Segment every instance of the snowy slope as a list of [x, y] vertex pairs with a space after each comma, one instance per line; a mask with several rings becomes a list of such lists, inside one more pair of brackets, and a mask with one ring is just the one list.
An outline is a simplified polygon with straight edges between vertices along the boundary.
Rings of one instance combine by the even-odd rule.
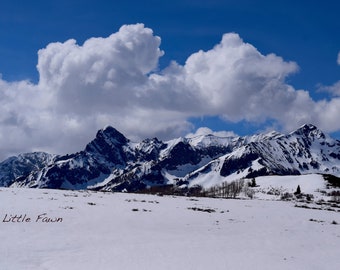
[[[121, 193], [105, 193], [85, 191], [70, 191], [15, 188], [0, 188], [1, 209], [0, 214], [0, 269], [13, 270], [51, 270], [70, 269], [94, 270], [127, 269], [131, 270], [178, 269], [194, 270], [209, 269], [219, 270], [232, 269], [244, 270], [253, 269], [269, 270], [294, 269], [320, 269], [335, 270], [340, 269], [339, 251], [340, 247], [340, 224], [340, 212], [296, 208], [292, 202], [256, 200], [228, 200], [218, 199], [156, 196]], [[6, 222], [10, 217], [15, 215], [30, 218], [30, 222]], [[41, 222], [47, 217], [58, 222]], [[258, 179], [260, 183], [266, 180]]]

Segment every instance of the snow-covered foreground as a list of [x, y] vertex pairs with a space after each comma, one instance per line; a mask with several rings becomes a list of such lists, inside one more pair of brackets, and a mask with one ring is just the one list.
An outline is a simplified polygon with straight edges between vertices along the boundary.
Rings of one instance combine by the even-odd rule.
[[178, 270], [221, 269], [300, 269], [331, 270], [340, 269], [340, 212], [296, 208], [292, 202], [257, 200], [236, 200], [158, 196], [116, 193], [76, 192], [72, 191], [2, 188], [0, 192], [1, 209], [0, 214], [0, 269], [8, 270], [69, 269], [75, 270], [94, 269], [98, 270], [113, 269], [174, 269]]

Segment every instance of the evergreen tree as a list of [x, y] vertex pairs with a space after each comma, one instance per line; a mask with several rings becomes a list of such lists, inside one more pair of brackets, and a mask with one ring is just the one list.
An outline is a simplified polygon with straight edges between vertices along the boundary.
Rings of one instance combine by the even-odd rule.
[[298, 184], [295, 194], [297, 195], [301, 194], [301, 189], [299, 185]]
[[249, 184], [250, 187], [256, 187], [257, 186], [255, 178], [252, 178], [251, 182]]

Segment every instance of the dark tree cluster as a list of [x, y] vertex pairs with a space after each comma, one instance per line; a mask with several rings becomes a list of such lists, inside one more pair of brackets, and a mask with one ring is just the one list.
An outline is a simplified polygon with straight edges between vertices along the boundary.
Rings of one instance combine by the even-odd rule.
[[227, 183], [229, 182], [224, 182], [219, 186], [214, 186], [210, 188], [203, 191], [203, 195], [207, 197], [211, 197], [228, 198], [236, 198], [238, 194], [239, 195], [242, 190], [244, 186], [244, 180], [238, 180]]

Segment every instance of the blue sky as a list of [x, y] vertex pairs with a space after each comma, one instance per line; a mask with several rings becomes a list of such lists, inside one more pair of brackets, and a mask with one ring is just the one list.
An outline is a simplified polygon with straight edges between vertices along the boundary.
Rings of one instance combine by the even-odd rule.
[[[334, 116], [337, 112], [340, 85], [335, 84], [340, 80], [340, 65], [337, 61], [340, 50], [340, 21], [338, 17], [340, 6], [339, 1], [221, 1], [217, 0], [205, 1], [174, 0], [170, 1], [105, 1], [101, 0], [91, 1], [30, 1], [4, 0], [0, 10], [0, 71], [4, 85], [1, 90], [15, 88], [15, 98], [3, 97], [3, 103], [14, 107], [1, 113], [8, 116], [3, 120], [2, 129], [9, 128], [13, 131], [32, 138], [24, 143], [32, 145], [31, 149], [27, 149], [13, 138], [12, 146], [4, 152], [12, 153], [28, 150], [73, 151], [73, 141], [65, 142], [65, 147], [48, 145], [56, 139], [48, 130], [38, 133], [46, 118], [52, 126], [61, 118], [71, 119], [72, 127], [67, 133], [67, 127], [59, 126], [65, 133], [58, 138], [83, 134], [85, 129], [96, 128], [105, 123], [115, 126], [137, 138], [154, 134], [166, 138], [166, 134], [175, 135], [191, 132], [201, 126], [206, 126], [214, 130], [232, 130], [238, 134], [243, 135], [274, 128], [284, 132], [297, 128], [305, 118], [338, 138], [340, 127], [335, 126]], [[166, 102], [167, 110], [149, 112], [144, 108], [145, 115], [173, 113], [173, 117], [167, 117], [157, 119], [149, 125], [154, 126], [157, 121], [172, 121], [177, 122], [172, 126], [161, 125], [159, 129], [150, 129], [149, 133], [144, 130], [135, 131], [131, 124], [126, 126], [118, 124], [131, 119], [120, 116], [112, 119], [106, 115], [117, 111], [105, 111], [89, 124], [80, 123], [79, 116], [82, 110], [72, 111], [73, 105], [68, 106], [64, 99], [54, 99], [53, 105], [47, 96], [35, 97], [37, 91], [53, 91], [51, 82], [44, 88], [40, 80], [43, 68], [52, 66], [41, 64], [41, 69], [37, 71], [38, 51], [45, 48], [50, 44], [75, 39], [78, 46], [82, 46], [85, 41], [93, 37], [107, 37], [116, 32], [124, 25], [132, 25], [143, 22], [145, 28], [152, 29], [152, 35], [160, 37], [161, 41], [159, 48], [163, 53], [159, 54], [148, 73], [170, 76], [168, 71], [171, 61], [176, 61], [180, 68], [185, 67], [188, 58], [200, 50], [207, 52], [220, 43], [224, 33], [237, 33], [244, 44], [249, 44], [255, 48], [251, 53], [264, 55], [275, 54], [274, 68], [278, 66], [279, 71], [269, 76], [283, 76], [279, 83], [285, 89], [291, 85], [296, 92], [296, 96], [283, 99], [283, 103], [290, 101], [296, 105], [285, 108], [302, 115], [296, 122], [292, 116], [281, 119], [279, 115], [286, 109], [268, 114], [256, 111], [238, 116], [213, 103], [210, 108], [199, 113], [196, 107], [188, 111], [176, 103], [172, 109]], [[23, 96], [16, 85], [25, 82], [38, 103], [46, 102], [46, 108], [34, 106], [24, 114], [31, 117], [26, 118], [13, 108], [25, 106], [24, 101], [16, 103]], [[301, 109], [303, 100], [311, 103], [313, 114], [322, 113], [329, 108], [324, 117], [308, 116], [308, 107]], [[85, 108], [87, 103], [79, 95], [87, 95], [87, 92], [77, 92], [67, 97], [78, 98]], [[83, 145], [96, 131], [92, 131], [80, 141]], [[248, 81], [249, 76], [242, 73], [234, 76]], [[46, 145], [39, 144], [33, 137], [46, 141]], [[177, 96], [173, 93], [166, 98], [174, 98]], [[263, 79], [268, 72], [258, 76]], [[200, 65], [195, 59], [192, 65]], [[49, 108], [56, 106], [52, 114]], [[60, 115], [63, 107], [67, 112]], [[322, 99], [330, 104], [321, 104]], [[287, 67], [289, 62], [296, 65]], [[269, 98], [265, 104], [273, 102]], [[64, 103], [61, 107], [55, 103]], [[19, 129], [13, 125], [22, 125]], [[77, 143], [75, 147], [82, 148]], [[40, 121], [34, 122], [37, 117]]]
[[38, 1], [31, 2], [14, 0], [10, 1], [4, 0], [0, 12], [1, 35], [0, 54], [0, 69], [3, 76], [9, 80], [28, 78], [36, 80], [38, 75], [35, 67], [37, 62], [37, 51], [51, 42], [62, 41], [72, 38], [76, 39], [80, 44], [90, 37], [108, 36], [124, 24], [142, 23], [154, 30], [155, 34], [162, 38], [161, 48], [167, 52], [160, 62], [165, 67], [171, 59], [183, 63], [189, 55], [201, 49], [208, 50], [220, 41], [222, 34], [230, 32], [236, 32], [247, 42], [251, 43], [263, 54], [274, 53], [288, 60], [296, 61], [301, 69], [298, 75], [291, 78], [291, 82], [298, 88], [315, 90], [317, 83], [331, 84], [339, 78], [339, 67], [335, 64], [340, 45], [338, 12], [340, 7], [339, 1], [268, 1], [264, 0], [256, 1], [191, 1], [187, 0], [161, 1], [152, 0], [140, 1]]

